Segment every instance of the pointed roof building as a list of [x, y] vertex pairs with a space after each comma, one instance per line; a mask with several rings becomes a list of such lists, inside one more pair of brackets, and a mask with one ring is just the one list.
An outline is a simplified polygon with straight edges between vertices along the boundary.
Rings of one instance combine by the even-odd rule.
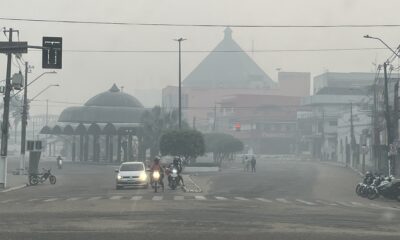
[[206, 58], [187, 76], [183, 82], [183, 87], [196, 88], [273, 88], [276, 84], [242, 49], [232, 38], [232, 31], [228, 26], [224, 31], [224, 38]]

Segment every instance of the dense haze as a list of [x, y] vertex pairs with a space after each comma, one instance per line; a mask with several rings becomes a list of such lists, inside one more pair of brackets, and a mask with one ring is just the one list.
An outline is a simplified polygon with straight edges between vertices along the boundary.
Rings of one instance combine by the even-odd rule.
[[[341, 0], [328, 1], [312, 0], [297, 1], [291, 0], [270, 1], [264, 0], [252, 1], [204, 0], [200, 1], [186, 0], [149, 0], [133, 1], [129, 0], [101, 1], [97, 0], [73, 1], [46, 1], [0, 0], [0, 17], [94, 21], [116, 21], [146, 23], [211, 24], [233, 25], [237, 24], [272, 25], [321, 25], [344, 24], [398, 24], [399, 1]], [[136, 93], [142, 89], [161, 89], [168, 85], [177, 85], [177, 53], [79, 53], [63, 52], [63, 68], [57, 75], [47, 76], [32, 86], [29, 94], [31, 98], [50, 83], [57, 82], [62, 86], [46, 91], [39, 99], [64, 102], [81, 103], [99, 92], [109, 89], [113, 83], [124, 87], [124, 91], [134, 94], [148, 107], [160, 100], [161, 96], [156, 96], [152, 99], [145, 99]], [[183, 50], [196, 50], [207, 51], [212, 50], [223, 37], [223, 27], [162, 27], [41, 23], [10, 21], [0, 20], [0, 27], [20, 29], [20, 41], [28, 41], [30, 45], [40, 45], [42, 36], [63, 36], [64, 50], [153, 50], [172, 51], [177, 50], [177, 43], [171, 39], [182, 36], [189, 39], [183, 43]], [[332, 48], [367, 48], [382, 47], [379, 42], [361, 38], [366, 34], [382, 37], [389, 45], [396, 47], [399, 42], [399, 28], [232, 28], [234, 38], [244, 50], [309, 49]], [[391, 54], [386, 50], [365, 50], [363, 51], [301, 52], [259, 52], [249, 53], [260, 66], [272, 79], [276, 80], [276, 67], [286, 71], [309, 71], [314, 76], [327, 70], [344, 72], [357, 71], [374, 72], [373, 62], [382, 62]], [[208, 53], [183, 53], [183, 77], [187, 76]], [[31, 51], [23, 57], [36, 67], [30, 76], [31, 79], [41, 73], [41, 52]], [[45, 102], [37, 102], [32, 105], [32, 114], [44, 113], [45, 109]], [[50, 103], [50, 113], [58, 113], [69, 104]], [[0, 71], [1, 79], [5, 78], [6, 58], [3, 54], [0, 58]], [[7, 40], [2, 33], [0, 41]], [[13, 71], [18, 71], [14, 64]]]

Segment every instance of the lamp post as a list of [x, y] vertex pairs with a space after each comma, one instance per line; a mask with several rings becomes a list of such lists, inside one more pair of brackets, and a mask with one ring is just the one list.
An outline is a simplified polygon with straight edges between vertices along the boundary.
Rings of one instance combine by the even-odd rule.
[[[388, 61], [389, 60], [385, 61], [383, 65], [384, 73], [384, 93], [385, 115], [386, 127], [387, 137], [388, 159], [388, 174], [391, 175], [392, 173], [392, 157], [393, 157], [390, 150], [393, 142], [392, 123], [390, 115], [390, 111], [388, 97], [388, 84], [387, 69]], [[364, 38], [370, 39], [374, 39], [379, 41], [385, 46], [396, 56], [400, 58], [399, 54], [395, 51], [389, 46], [381, 39], [377, 37], [373, 37], [369, 35], [365, 35]], [[397, 49], [399, 49], [400, 47], [399, 45]]]
[[173, 40], [178, 42], [179, 50], [179, 91], [178, 95], [179, 101], [179, 129], [181, 129], [182, 115], [182, 109], [181, 92], [181, 42], [187, 40], [187, 39], [180, 37], [182, 38], [175, 39]]
[[[20, 169], [20, 174], [22, 174], [25, 169], [26, 163], [25, 165], [25, 161], [26, 138], [26, 131], [28, 112], [28, 104], [49, 88], [53, 86], [59, 86], [59, 84], [53, 84], [49, 85], [43, 90], [33, 98], [29, 100], [27, 98], [27, 84], [26, 84], [25, 84], [24, 101], [22, 117], [21, 136], [21, 148]], [[42, 76], [48, 73], [54, 73], [52, 72], [47, 72], [42, 74], [33, 81], [30, 84], [37, 80], [38, 79]], [[28, 81], [26, 80], [25, 79], [25, 83]]]
[[[20, 154], [21, 152], [20, 161], [20, 174], [23, 174], [25, 170], [25, 159], [26, 139], [26, 131], [28, 112], [28, 100], [27, 96], [28, 92], [28, 86], [30, 85], [39, 79], [43, 76], [47, 74], [54, 74], [58, 73], [54, 71], [50, 72], [45, 72], [41, 74], [28, 84], [28, 77], [29, 67], [28, 62], [25, 62], [25, 81], [24, 88], [23, 109], [22, 114], [21, 135], [21, 145]], [[20, 92], [20, 91], [13, 95], [13, 97]]]

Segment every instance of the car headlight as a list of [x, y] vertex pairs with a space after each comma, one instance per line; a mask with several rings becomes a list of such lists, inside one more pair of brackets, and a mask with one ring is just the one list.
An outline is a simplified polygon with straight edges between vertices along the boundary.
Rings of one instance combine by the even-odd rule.
[[117, 177], [118, 180], [122, 179], [122, 176], [118, 174]]
[[147, 174], [144, 172], [142, 172], [139, 177], [139, 178], [141, 181], [145, 181], [147, 178]]

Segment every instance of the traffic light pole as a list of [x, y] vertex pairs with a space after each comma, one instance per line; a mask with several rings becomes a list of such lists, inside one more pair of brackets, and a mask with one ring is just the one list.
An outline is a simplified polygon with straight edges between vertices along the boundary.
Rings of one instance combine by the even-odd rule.
[[[0, 188], [5, 188], [7, 185], [7, 151], [8, 147], [9, 113], [10, 94], [11, 88], [11, 68], [12, 54], [10, 51], [7, 55], [7, 64], [6, 77], [5, 92], [4, 99], [3, 120], [1, 126], [2, 132], [1, 136], [0, 163]], [[13, 30], [11, 27], [9, 30], [9, 41], [11, 44], [12, 40]]]
[[28, 73], [29, 69], [28, 62], [25, 62], [25, 80], [24, 91], [23, 106], [22, 115], [21, 134], [21, 147], [20, 166], [20, 175], [24, 174], [25, 170], [25, 165], [26, 161], [25, 160], [26, 140], [26, 136], [27, 118], [27, 113], [28, 101], [27, 97], [28, 85]]

